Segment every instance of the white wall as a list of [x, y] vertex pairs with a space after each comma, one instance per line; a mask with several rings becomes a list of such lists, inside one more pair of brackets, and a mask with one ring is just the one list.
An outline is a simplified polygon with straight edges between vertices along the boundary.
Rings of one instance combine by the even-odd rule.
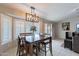
[[57, 25], [58, 29], [58, 32], [55, 34], [58, 34], [58, 38], [63, 39], [65, 39], [65, 32], [67, 32], [62, 29], [62, 23], [65, 22], [70, 22], [70, 28], [69, 32], [73, 32], [76, 31], [76, 24], [79, 23], [79, 17], [73, 17], [75, 18], [66, 19], [59, 22], [58, 23], [58, 27]]

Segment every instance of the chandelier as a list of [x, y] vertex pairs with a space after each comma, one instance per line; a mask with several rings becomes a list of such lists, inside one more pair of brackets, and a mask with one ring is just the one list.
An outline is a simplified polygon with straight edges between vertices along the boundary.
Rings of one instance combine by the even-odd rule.
[[35, 12], [35, 8], [31, 6], [30, 9], [31, 7], [31, 13], [26, 13], [26, 21], [35, 22], [39, 22], [39, 16], [37, 16]]

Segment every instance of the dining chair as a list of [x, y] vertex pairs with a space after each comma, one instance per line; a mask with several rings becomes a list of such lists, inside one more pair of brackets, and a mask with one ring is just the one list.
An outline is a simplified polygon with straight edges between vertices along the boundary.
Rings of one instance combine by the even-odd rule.
[[[46, 48], [49, 48], [51, 55], [53, 56], [52, 51], [52, 37], [48, 37], [46, 38], [42, 38], [40, 44], [41, 45], [43, 46], [39, 48], [41, 49], [40, 50], [44, 51], [45, 53], [45, 57], [47, 55], [47, 51]], [[49, 44], [49, 47], [48, 46]], [[42, 49], [43, 48], [45, 49]]]
[[[19, 37], [18, 35], [18, 45], [17, 52], [17, 56], [19, 53], [19, 57], [21, 55], [29, 55], [30, 43], [27, 41], [26, 40], [25, 36], [29, 36], [27, 35], [23, 35], [26, 33], [22, 33]], [[34, 53], [37, 57], [38, 53], [38, 43], [36, 42], [33, 43], [33, 49], [32, 47], [33, 51], [33, 55]], [[21, 35], [22, 38], [20, 38]], [[25, 54], [24, 52], [25, 50]], [[29, 35], [30, 35], [30, 34], [29, 33]]]
[[37, 42], [33, 44], [33, 52], [37, 57], [38, 55], [38, 49], [39, 51], [38, 47], [39, 49], [39, 44]]
[[22, 56], [27, 55], [28, 48], [26, 43], [25, 42], [25, 38], [23, 37], [18, 36], [18, 41], [17, 54], [16, 55]]

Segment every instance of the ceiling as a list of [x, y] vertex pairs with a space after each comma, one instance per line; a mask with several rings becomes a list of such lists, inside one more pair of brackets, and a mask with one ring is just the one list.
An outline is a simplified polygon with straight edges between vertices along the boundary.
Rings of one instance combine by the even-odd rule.
[[28, 12], [26, 11], [30, 12], [30, 6], [34, 6], [36, 9], [36, 13], [40, 15], [41, 17], [51, 21], [56, 21], [54, 22], [59, 21], [63, 19], [68, 17], [72, 17], [76, 15], [77, 16], [79, 16], [79, 12], [78, 14], [79, 10], [79, 4], [77, 3], [18, 3], [12, 4], [14, 3], [6, 4], [8, 3], [4, 4], [0, 4], [1, 5], [6, 6], [10, 8], [19, 10], [24, 12]]

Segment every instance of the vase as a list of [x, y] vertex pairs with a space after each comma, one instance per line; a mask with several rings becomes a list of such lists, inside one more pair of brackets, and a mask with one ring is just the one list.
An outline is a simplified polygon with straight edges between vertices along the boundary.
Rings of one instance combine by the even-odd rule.
[[33, 40], [34, 43], [35, 36], [35, 32], [34, 30], [32, 34]]

